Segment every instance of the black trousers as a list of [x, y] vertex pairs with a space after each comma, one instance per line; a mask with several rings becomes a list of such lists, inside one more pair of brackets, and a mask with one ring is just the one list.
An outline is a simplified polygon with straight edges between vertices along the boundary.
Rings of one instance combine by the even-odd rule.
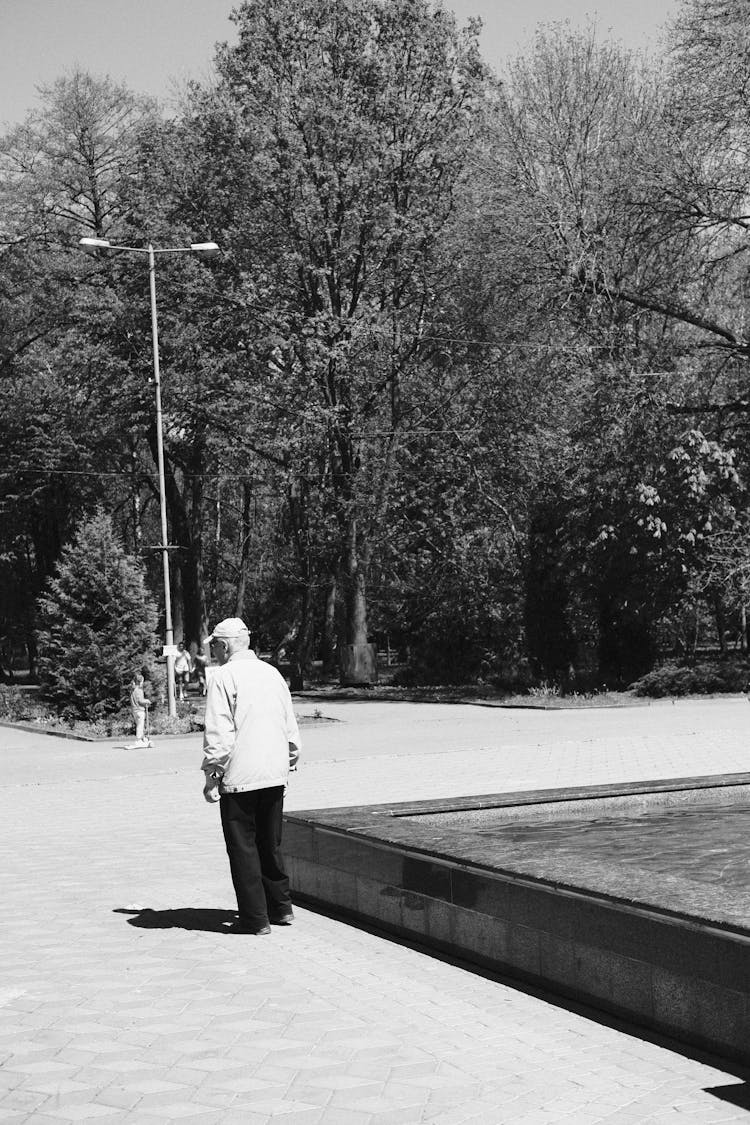
[[263, 789], [222, 795], [220, 802], [221, 820], [240, 919], [251, 924], [260, 926], [290, 909], [289, 881], [284, 868], [281, 850], [284, 786]]

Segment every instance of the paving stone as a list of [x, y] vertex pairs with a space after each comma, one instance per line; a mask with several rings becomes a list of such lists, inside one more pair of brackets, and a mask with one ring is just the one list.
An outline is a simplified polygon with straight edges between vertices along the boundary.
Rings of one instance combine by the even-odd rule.
[[32, 1062], [27, 1062], [23, 1060], [12, 1060], [6, 1064], [6, 1068], [10, 1071], [15, 1070], [22, 1074], [68, 1074], [73, 1068], [69, 1063], [57, 1062], [53, 1059], [44, 1059]]
[[283, 1094], [284, 1098], [304, 1104], [317, 1106], [320, 1110], [331, 1104], [332, 1093], [330, 1089], [308, 1085], [304, 1076], [291, 1082]]
[[371, 1125], [372, 1117], [369, 1113], [356, 1113], [350, 1109], [340, 1110], [329, 1105], [327, 1105], [320, 1119], [321, 1125]]
[[359, 1112], [367, 1112], [373, 1115], [388, 1113], [394, 1110], [401, 1111], [408, 1108], [418, 1121], [421, 1114], [425, 1099], [418, 1096], [408, 1097], [403, 1100], [396, 1098], [391, 1098], [382, 1094], [362, 1096], [356, 1091], [337, 1091], [332, 1097], [331, 1104], [342, 1107], [347, 1107]]
[[193, 1057], [191, 1061], [191, 1067], [196, 1071], [212, 1072], [229, 1070], [236, 1071], [242, 1067], [240, 1060], [216, 1057], [202, 1058], [197, 1058]]
[[103, 1071], [110, 1071], [118, 1073], [140, 1072], [147, 1068], [148, 1064], [142, 1061], [127, 1058], [123, 1059], [113, 1059], [108, 1058], [95, 1059], [90, 1063], [91, 1068]]
[[305, 1046], [304, 1041], [290, 1037], [274, 1036], [253, 1036], [253, 1041], [233, 1044], [232, 1055], [240, 1058], [244, 1053], [253, 1056], [260, 1052], [267, 1054], [286, 1052], [292, 1054]]
[[329, 1092], [340, 1090], [357, 1090], [365, 1094], [373, 1094], [381, 1092], [383, 1084], [369, 1081], [347, 1074], [342, 1074], [313, 1077], [307, 1075], [303, 1078], [307, 1087], [318, 1087]]
[[137, 1105], [140, 1100], [141, 1096], [139, 1092], [125, 1090], [125, 1089], [116, 1085], [113, 1085], [97, 1091], [94, 1099], [95, 1103], [127, 1110], [131, 1110]]
[[217, 1077], [211, 1078], [209, 1086], [210, 1090], [225, 1091], [235, 1094], [258, 1092], [266, 1096], [282, 1093], [287, 1086], [281, 1084], [275, 1085], [269, 1081], [248, 1076], [225, 1078]]
[[69, 1047], [64, 1047], [56, 1053], [55, 1058], [61, 1065], [64, 1064], [69, 1068], [79, 1068], [86, 1065], [90, 1065], [94, 1061], [100, 1056], [96, 1052], [79, 1050]]
[[154, 1095], [149, 1095], [138, 1101], [138, 1111], [142, 1109], [146, 1112], [156, 1112], [160, 1118], [168, 1120], [186, 1117], [195, 1117], [218, 1112], [208, 1105], [190, 1101], [179, 1101]]
[[110, 1117], [119, 1113], [118, 1108], [90, 1103], [89, 1104], [62, 1106], [58, 1108], [45, 1109], [45, 1115], [52, 1118], [63, 1121], [78, 1121]]
[[178, 1083], [149, 1079], [137, 1079], [133, 1078], [121, 1083], [122, 1089], [136, 1093], [142, 1097], [150, 1095], [165, 1094], [171, 1095], [183, 1088]]
[[282, 1116], [287, 1119], [288, 1115], [297, 1114], [306, 1114], [311, 1115], [319, 1112], [319, 1107], [311, 1104], [281, 1098], [271, 1100], [259, 1100], [252, 1103], [252, 1111], [257, 1114], [265, 1114], [269, 1117]]

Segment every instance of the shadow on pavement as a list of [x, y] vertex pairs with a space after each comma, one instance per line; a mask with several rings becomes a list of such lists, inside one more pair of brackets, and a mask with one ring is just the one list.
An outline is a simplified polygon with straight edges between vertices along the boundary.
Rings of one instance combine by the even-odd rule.
[[163, 910], [155, 910], [148, 908], [116, 908], [113, 913], [135, 916], [127, 918], [128, 925], [140, 928], [157, 929], [177, 928], [189, 930], [199, 930], [213, 932], [225, 932], [228, 924], [235, 923], [237, 916], [235, 911], [203, 908], [183, 908]]
[[711, 1094], [723, 1101], [743, 1109], [750, 1109], [750, 1083], [746, 1083], [711, 1087], [706, 1087], [706, 1092]]

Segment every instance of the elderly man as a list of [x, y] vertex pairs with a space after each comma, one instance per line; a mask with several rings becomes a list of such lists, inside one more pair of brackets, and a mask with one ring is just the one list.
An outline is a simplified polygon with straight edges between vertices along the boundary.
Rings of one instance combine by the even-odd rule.
[[271, 933], [269, 922], [288, 926], [293, 920], [288, 878], [284, 870], [281, 848], [284, 791], [290, 767], [296, 766], [300, 747], [300, 737], [289, 690], [283, 677], [274, 667], [258, 659], [249, 646], [249, 630], [240, 618], [230, 618], [218, 623], [209, 639], [212, 655], [219, 665], [210, 677], [207, 689], [204, 744], [205, 799], [210, 802], [220, 800], [221, 820], [240, 917], [230, 931], [261, 935]]

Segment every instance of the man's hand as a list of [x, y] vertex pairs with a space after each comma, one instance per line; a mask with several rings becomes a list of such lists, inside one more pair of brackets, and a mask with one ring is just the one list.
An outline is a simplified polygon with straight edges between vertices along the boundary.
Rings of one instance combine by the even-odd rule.
[[299, 757], [299, 748], [293, 743], [289, 741], [289, 767], [291, 772], [296, 770]]
[[206, 774], [205, 784], [203, 791], [204, 799], [209, 803], [215, 803], [219, 801], [221, 796], [219, 788], [220, 778], [212, 775]]

